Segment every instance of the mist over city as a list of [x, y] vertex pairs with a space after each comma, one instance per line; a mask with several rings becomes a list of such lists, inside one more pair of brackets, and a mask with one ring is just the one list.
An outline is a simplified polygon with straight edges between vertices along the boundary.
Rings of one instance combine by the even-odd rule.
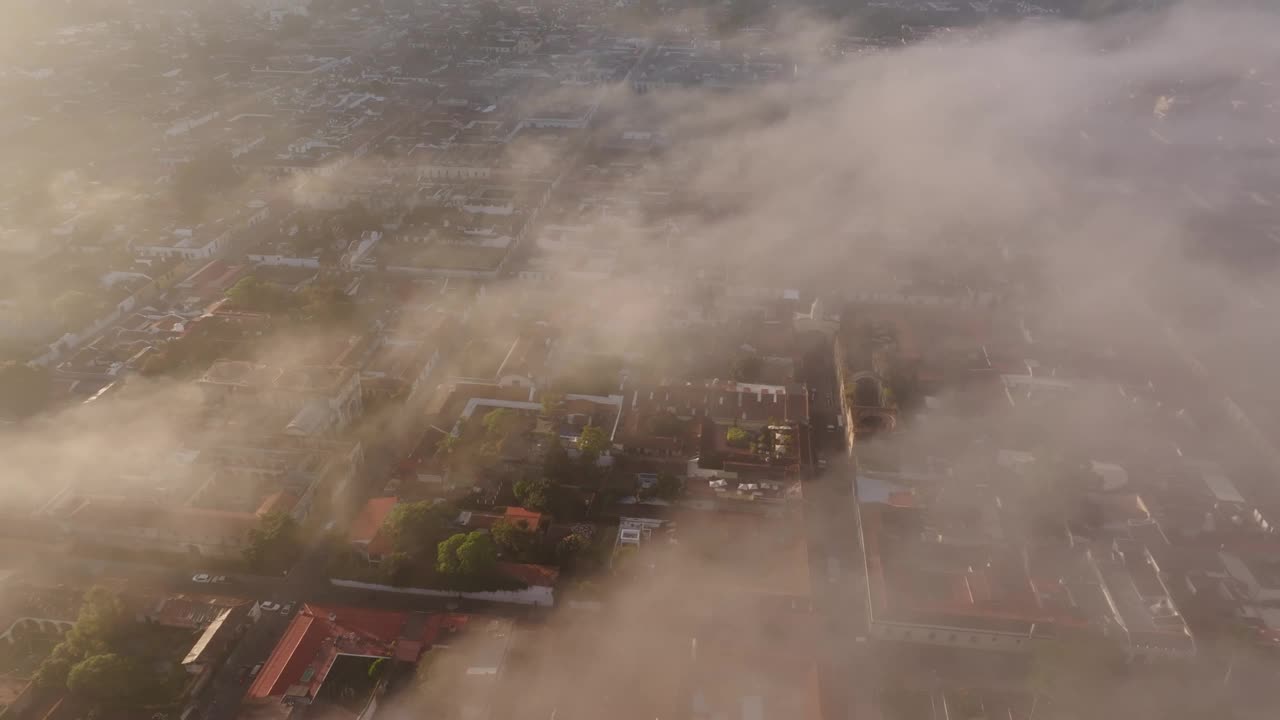
[[257, 0], [0, 2], [0, 720], [771, 720], [1255, 720], [1280, 708], [1280, 385], [1271, 379], [1280, 352], [1280, 15], [1268, 2], [1187, 0], [616, 0]]

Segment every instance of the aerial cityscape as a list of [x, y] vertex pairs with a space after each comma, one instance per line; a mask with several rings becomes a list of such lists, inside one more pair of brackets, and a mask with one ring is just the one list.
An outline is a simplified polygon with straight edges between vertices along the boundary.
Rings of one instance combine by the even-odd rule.
[[1280, 382], [1280, 159], [1280, 7], [1258, 0], [134, 0], [5, 0], [0, 6], [0, 667], [0, 720], [1270, 720], [1280, 709]]

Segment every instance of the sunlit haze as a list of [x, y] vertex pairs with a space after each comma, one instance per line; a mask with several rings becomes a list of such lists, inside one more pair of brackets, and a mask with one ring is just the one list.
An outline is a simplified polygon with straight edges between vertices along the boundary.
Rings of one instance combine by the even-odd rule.
[[1264, 720], [1280, 708], [1280, 382], [1280, 13], [1262, 0], [528, 0], [134, 0], [0, 0], [0, 716], [0, 720], [1093, 720]]

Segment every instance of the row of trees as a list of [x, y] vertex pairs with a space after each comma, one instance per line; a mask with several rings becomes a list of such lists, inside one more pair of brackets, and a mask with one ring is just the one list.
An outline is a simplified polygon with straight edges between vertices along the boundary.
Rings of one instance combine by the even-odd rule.
[[287, 315], [296, 319], [326, 323], [347, 322], [354, 318], [356, 306], [352, 299], [340, 288], [326, 283], [311, 284], [299, 293], [291, 292], [275, 284], [264, 282], [251, 275], [240, 280], [226, 292], [230, 307], [242, 311]]
[[37, 669], [34, 679], [38, 686], [46, 688], [64, 688], [82, 699], [110, 707], [132, 707], [161, 699], [155, 693], [167, 679], [149, 669], [143, 661], [127, 652], [130, 639], [134, 636], [133, 623], [118, 596], [105, 588], [95, 587], [87, 593], [74, 626]]
[[303, 545], [300, 527], [291, 515], [281, 512], [272, 512], [263, 516], [256, 527], [250, 530], [247, 546], [244, 551], [244, 558], [250, 568], [256, 571], [271, 573], [282, 573], [292, 566], [303, 553]]
[[[499, 550], [497, 535], [483, 532], [453, 533], [450, 524], [457, 510], [449, 505], [421, 501], [396, 505], [384, 522], [383, 530], [393, 542], [395, 552], [384, 560], [381, 569], [382, 579], [395, 585], [404, 585], [443, 580], [451, 586], [466, 589], [499, 588], [507, 584], [497, 569]], [[432, 569], [437, 577], [430, 576]]]
[[497, 545], [491, 535], [482, 531], [454, 534], [437, 546], [436, 571], [443, 575], [473, 579], [491, 578], [495, 573], [498, 557]]

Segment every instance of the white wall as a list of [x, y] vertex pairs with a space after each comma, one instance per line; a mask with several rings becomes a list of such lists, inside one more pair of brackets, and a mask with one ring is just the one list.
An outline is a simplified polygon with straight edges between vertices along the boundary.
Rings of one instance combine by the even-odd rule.
[[525, 605], [550, 607], [554, 605], [554, 588], [546, 586], [531, 586], [519, 591], [463, 592], [417, 588], [399, 587], [331, 578], [330, 582], [335, 586], [434, 597], [453, 597]]

